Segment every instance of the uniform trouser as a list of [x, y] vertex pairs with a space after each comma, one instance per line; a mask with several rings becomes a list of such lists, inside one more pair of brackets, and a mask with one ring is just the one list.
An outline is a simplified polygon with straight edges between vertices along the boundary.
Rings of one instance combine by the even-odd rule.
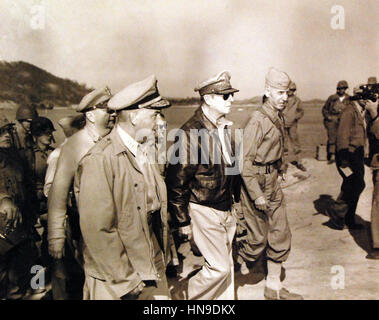
[[350, 153], [350, 160], [349, 158], [350, 168], [353, 172], [350, 176], [346, 176], [339, 167], [340, 161], [338, 154], [336, 159], [337, 169], [343, 180], [340, 193], [332, 210], [342, 219], [344, 218], [345, 222], [347, 225], [355, 223], [355, 214], [360, 195], [365, 188], [364, 173], [364, 151], [363, 147], [359, 147], [352, 153]]
[[290, 252], [291, 242], [291, 233], [287, 217], [284, 197], [279, 183], [277, 169], [270, 173], [257, 175], [258, 180], [267, 202], [267, 210], [264, 212], [256, 208], [254, 202], [247, 193], [246, 186], [243, 185], [241, 195], [241, 202], [243, 219], [238, 219], [242, 229], [246, 230], [246, 235], [239, 240], [239, 255], [245, 262], [255, 262], [266, 251], [266, 258], [278, 263], [286, 261]]
[[374, 183], [373, 198], [371, 212], [371, 231], [372, 245], [374, 249], [379, 249], [379, 170], [374, 170], [373, 173], [373, 185]]
[[298, 155], [301, 151], [297, 128], [297, 123], [295, 123], [290, 127], [286, 127], [284, 133], [284, 154], [288, 161], [287, 162], [299, 161]]
[[328, 160], [330, 160], [331, 156], [335, 154], [336, 152], [336, 142], [337, 138], [338, 122], [338, 118], [334, 119], [336, 120], [328, 121], [324, 121], [324, 125], [327, 131], [327, 135], [328, 139], [327, 144], [327, 152]]
[[232, 215], [231, 211], [222, 211], [196, 204], [190, 202], [189, 211], [194, 241], [205, 260], [205, 263], [200, 271], [189, 280], [188, 287], [188, 299], [193, 300], [235, 300], [234, 289], [234, 266], [232, 254], [232, 244], [236, 228], [236, 218]]
[[41, 225], [45, 228], [42, 237], [42, 245], [41, 245], [43, 261], [48, 264], [50, 268], [52, 291], [53, 300], [81, 300], [82, 296], [84, 281], [84, 276], [83, 263], [80, 249], [78, 245], [79, 241], [73, 239], [70, 225], [67, 219], [66, 224], [64, 250], [64, 256], [60, 259], [55, 259], [48, 254], [47, 225], [47, 221], [41, 220]]
[[[170, 295], [165, 272], [165, 263], [162, 250], [161, 249], [157, 239], [152, 229], [150, 229], [155, 256], [154, 257], [154, 263], [160, 277], [160, 281], [151, 281], [153, 280], [144, 281], [145, 286], [140, 294], [136, 297], [128, 297], [127, 293], [125, 300], [166, 300], [170, 299]], [[83, 290], [83, 300], [119, 300], [121, 299], [109, 285], [104, 281], [97, 279], [86, 274], [85, 277], [85, 282]], [[148, 255], [151, 253], [145, 253]]]
[[51, 272], [52, 292], [54, 300], [80, 300], [82, 296], [84, 281], [84, 274], [83, 267], [80, 260], [78, 261], [75, 256], [75, 251], [79, 248], [75, 248], [72, 242], [74, 240], [66, 238], [65, 245], [64, 256], [60, 259], [51, 258], [51, 265], [52, 269]]
[[0, 298], [9, 297], [7, 298], [12, 299], [14, 295], [25, 294], [26, 289], [30, 287], [30, 281], [32, 277], [31, 268], [36, 261], [38, 254], [38, 250], [33, 240], [26, 240], [12, 249], [3, 256], [0, 256]]

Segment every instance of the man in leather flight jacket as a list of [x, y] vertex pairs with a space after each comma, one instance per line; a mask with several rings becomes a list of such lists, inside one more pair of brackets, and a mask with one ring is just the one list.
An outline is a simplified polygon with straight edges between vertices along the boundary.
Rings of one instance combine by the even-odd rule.
[[[195, 90], [199, 92], [202, 99], [202, 103], [193, 116], [181, 128], [182, 135], [179, 140], [179, 154], [184, 151], [187, 155], [181, 158], [179, 162], [175, 164], [172, 157], [168, 166], [166, 182], [168, 190], [169, 210], [174, 228], [179, 228], [179, 234], [193, 237], [194, 242], [205, 259], [205, 264], [197, 274], [189, 280], [188, 291], [188, 299], [234, 299], [234, 283], [232, 251], [232, 243], [236, 228], [236, 219], [231, 213], [233, 197], [238, 198], [239, 188], [238, 183], [240, 178], [238, 165], [238, 161], [233, 163], [236, 158], [231, 153], [231, 143], [227, 142], [229, 137], [227, 127], [233, 123], [225, 119], [225, 115], [230, 112], [233, 93], [239, 91], [231, 87], [229, 72], [220, 72], [218, 75], [200, 84]], [[201, 139], [194, 141], [193, 132], [198, 132]], [[208, 145], [204, 144], [204, 139], [209, 141]], [[219, 157], [213, 157], [217, 152]]]

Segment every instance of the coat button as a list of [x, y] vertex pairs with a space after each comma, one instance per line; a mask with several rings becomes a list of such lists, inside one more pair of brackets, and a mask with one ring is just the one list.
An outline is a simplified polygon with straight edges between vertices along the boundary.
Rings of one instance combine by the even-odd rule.
[[135, 184], [134, 187], [137, 187], [138, 185], [139, 184]]
[[139, 206], [136, 208], [139, 210], [142, 208]]

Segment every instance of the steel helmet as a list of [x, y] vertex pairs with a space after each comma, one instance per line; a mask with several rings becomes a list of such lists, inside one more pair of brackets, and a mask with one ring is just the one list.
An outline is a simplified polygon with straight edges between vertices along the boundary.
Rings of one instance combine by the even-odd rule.
[[22, 105], [17, 109], [16, 114], [16, 120], [20, 121], [23, 120], [28, 119], [32, 119], [32, 120], [38, 117], [38, 113], [34, 105]]
[[33, 120], [31, 124], [31, 134], [36, 137], [40, 136], [45, 133], [51, 133], [54, 131], [56, 131], [53, 124], [50, 119], [49, 119], [45, 117], [38, 117], [34, 119]]

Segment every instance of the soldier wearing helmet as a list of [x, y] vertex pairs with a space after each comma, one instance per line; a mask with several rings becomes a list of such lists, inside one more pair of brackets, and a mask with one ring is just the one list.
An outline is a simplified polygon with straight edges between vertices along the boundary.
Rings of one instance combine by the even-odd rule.
[[[362, 229], [363, 225], [356, 223], [355, 219], [357, 206], [360, 195], [365, 188], [364, 170], [364, 159], [368, 157], [369, 149], [367, 134], [367, 117], [365, 108], [368, 101], [362, 97], [357, 100], [351, 100], [347, 103], [344, 111], [342, 112], [337, 131], [336, 148], [336, 161], [337, 169], [343, 180], [340, 193], [335, 203], [327, 209], [331, 222], [336, 229], [342, 229], [346, 226], [350, 229]], [[362, 93], [360, 86], [356, 86], [353, 91], [354, 95], [358, 95]]]
[[47, 166], [47, 158], [54, 149], [51, 145], [55, 142], [53, 134], [55, 130], [53, 123], [47, 117], [37, 117], [31, 121], [30, 131], [34, 141], [31, 153], [27, 155], [28, 165], [30, 170], [32, 182], [30, 193], [33, 193], [36, 201], [35, 216], [35, 221], [39, 227], [43, 227], [41, 250], [42, 265], [49, 266], [49, 257], [47, 247], [47, 199], [45, 196], [43, 191]]
[[0, 115], [0, 299], [20, 299], [25, 295], [30, 279], [27, 275], [30, 274], [30, 269], [37, 256], [38, 252], [33, 240], [33, 222], [30, 214], [31, 202], [30, 195], [27, 191], [27, 187], [30, 183], [29, 178], [24, 169], [24, 164], [12, 143], [12, 133], [14, 124], [9, 122], [5, 115]]
[[21, 149], [31, 146], [29, 143], [31, 139], [30, 132], [31, 122], [38, 117], [38, 113], [34, 105], [21, 105], [16, 112], [16, 119], [17, 121], [15, 127], [17, 135], [16, 144], [16, 148]]
[[32, 171], [36, 189], [37, 195], [39, 202], [44, 201], [44, 209], [46, 212], [46, 199], [44, 195], [43, 190], [47, 165], [47, 159], [50, 154], [54, 149], [51, 145], [55, 142], [53, 132], [56, 131], [52, 122], [48, 118], [42, 117], [38, 117], [32, 121], [31, 126], [31, 134], [35, 141], [33, 148], [33, 156], [29, 160], [29, 164]]
[[26, 159], [32, 157], [32, 149], [34, 144], [32, 136], [30, 130], [31, 123], [34, 119], [38, 117], [38, 113], [34, 105], [30, 104], [31, 105], [22, 105], [17, 109], [16, 114], [16, 121], [13, 133], [13, 139], [15, 148], [19, 151], [21, 156]]
[[288, 99], [286, 107], [283, 111], [284, 123], [284, 150], [285, 158], [299, 169], [306, 172], [306, 169], [300, 161], [299, 156], [301, 152], [301, 148], [298, 136], [298, 122], [304, 115], [304, 111], [301, 100], [296, 95], [297, 88], [295, 83], [291, 81], [288, 92]]
[[323, 107], [322, 112], [324, 119], [324, 125], [327, 131], [328, 140], [327, 145], [327, 158], [329, 165], [335, 161], [337, 130], [338, 126], [341, 115], [345, 108], [349, 100], [349, 95], [345, 93], [348, 88], [348, 83], [344, 80], [340, 80], [337, 85], [337, 92], [329, 97]]

